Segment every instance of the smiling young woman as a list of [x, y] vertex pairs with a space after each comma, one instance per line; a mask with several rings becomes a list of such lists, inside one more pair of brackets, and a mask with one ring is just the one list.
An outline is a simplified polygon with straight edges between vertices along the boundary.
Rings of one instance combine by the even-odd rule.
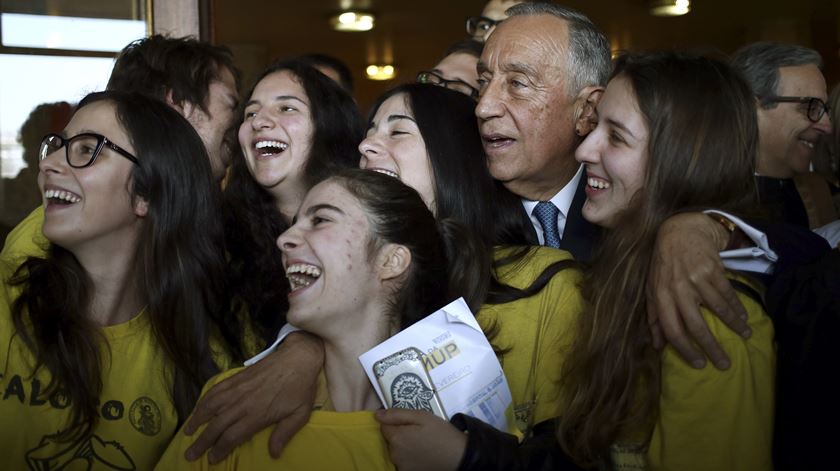
[[575, 342], [567, 354], [563, 374], [565, 392], [559, 434], [562, 445], [578, 463], [592, 467], [636, 467], [648, 469], [771, 469], [775, 360], [773, 325], [764, 310], [753, 282], [734, 273], [727, 273], [747, 314], [752, 336], [744, 340], [703, 307], [703, 318], [732, 361], [730, 370], [694, 369], [669, 346], [661, 351], [653, 348], [645, 297], [650, 266], [659, 262], [652, 251], [662, 222], [678, 212], [712, 207], [735, 212], [750, 208], [755, 193], [753, 177], [758, 136], [754, 97], [741, 76], [722, 60], [685, 54], [628, 54], [617, 59], [613, 75], [597, 108], [600, 123], [577, 149], [577, 159], [585, 165], [588, 189], [583, 214], [589, 221], [609, 229], [603, 245], [582, 286], [588, 307], [574, 331]]
[[[455, 222], [436, 220], [417, 192], [391, 177], [373, 172], [355, 169], [343, 171], [314, 186], [305, 197], [291, 227], [276, 240], [282, 254], [281, 262], [292, 281], [287, 319], [323, 339], [325, 352], [323, 393], [307, 422], [289, 442], [278, 461], [271, 458], [265, 444], [271, 429], [260, 431], [218, 465], [220, 469], [261, 469], [271, 466], [287, 469], [394, 469], [374, 412], [381, 404], [358, 360], [358, 356], [402, 329], [443, 306], [456, 297], [446, 275], [451, 260], [468, 261], [476, 255]], [[190, 439], [180, 431], [158, 465], [158, 469], [204, 469], [209, 465], [207, 455], [192, 463], [185, 461], [184, 454]], [[208, 385], [217, 384], [238, 371], [232, 370], [216, 377]], [[455, 430], [455, 438], [464, 441], [466, 436]], [[464, 275], [475, 276], [475, 269]]]
[[357, 145], [363, 131], [363, 123], [353, 98], [337, 84], [304, 61], [294, 59], [279, 62], [267, 68], [258, 79], [244, 101], [239, 124], [232, 130], [238, 137], [240, 151], [234, 157], [229, 180], [224, 192], [225, 227], [234, 295], [253, 323], [262, 344], [271, 343], [285, 320], [287, 285], [275, 242], [278, 235], [287, 229], [308, 188], [335, 169], [356, 167], [358, 160]]
[[0, 384], [9, 400], [0, 401], [0, 434], [7, 466], [15, 470], [50, 465], [95, 467], [103, 462], [123, 468], [151, 469], [176, 429], [191, 410], [206, 379], [230, 364], [229, 352], [239, 352], [236, 321], [227, 317], [222, 231], [218, 218], [220, 200], [204, 145], [189, 123], [165, 104], [134, 94], [103, 92], [86, 96], [62, 134], [46, 136], [41, 147], [39, 182], [45, 205], [44, 234], [50, 242], [44, 257], [30, 257], [24, 262], [0, 259]]

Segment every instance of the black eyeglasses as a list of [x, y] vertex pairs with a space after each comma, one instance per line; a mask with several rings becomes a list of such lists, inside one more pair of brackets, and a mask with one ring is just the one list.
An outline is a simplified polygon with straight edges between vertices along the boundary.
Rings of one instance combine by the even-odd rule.
[[477, 100], [479, 96], [479, 91], [474, 87], [463, 81], [458, 79], [454, 80], [449, 80], [442, 77], [435, 72], [427, 71], [422, 71], [418, 73], [416, 80], [418, 83], [431, 84], [454, 90], [469, 96]]
[[102, 135], [95, 133], [81, 133], [68, 139], [56, 134], [49, 134], [44, 137], [41, 143], [39, 153], [39, 160], [43, 160], [49, 155], [65, 147], [67, 164], [74, 168], [84, 168], [93, 164], [103, 148], [107, 147], [131, 161], [135, 164], [139, 165], [137, 158]]
[[820, 121], [824, 115], [830, 111], [829, 107], [822, 99], [814, 97], [801, 97], [779, 96], [760, 97], [763, 104], [776, 103], [792, 103], [807, 104], [807, 116], [810, 121], [815, 123]]
[[480, 16], [467, 18], [466, 27], [467, 34], [474, 37], [483, 38], [486, 34], [489, 31], [503, 21], [503, 20], [496, 21], [486, 17]]

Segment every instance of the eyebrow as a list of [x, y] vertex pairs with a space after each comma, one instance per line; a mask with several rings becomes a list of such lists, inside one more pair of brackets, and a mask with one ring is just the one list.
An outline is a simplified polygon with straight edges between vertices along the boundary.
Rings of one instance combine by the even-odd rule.
[[515, 63], [503, 64], [501, 68], [504, 71], [520, 73], [531, 76], [535, 77], [540, 75], [537, 70], [533, 67], [529, 65], [524, 63], [517, 62]]
[[637, 136], [631, 131], [623, 124], [615, 120], [610, 118], [606, 118], [605, 121], [611, 126], [618, 128], [622, 130], [631, 136], [634, 140], [638, 140]]
[[[291, 100], [295, 100], [301, 103], [306, 106], [310, 106], [303, 100], [295, 96], [291, 95], [282, 95], [274, 97], [273, 101]], [[246, 103], [246, 107], [250, 106], [253, 104], [259, 104], [258, 100], [251, 99]]]
[[319, 204], [311, 206], [305, 211], [304, 215], [309, 216], [322, 209], [328, 210], [342, 214], [346, 214], [341, 209], [333, 205], [328, 204], [324, 203], [325, 204]]
[[404, 119], [409, 120], [415, 123], [416, 125], [416, 120], [413, 118], [409, 116], [405, 115], [393, 114], [388, 117], [387, 121], [390, 122], [396, 121]]
[[[404, 119], [409, 120], [417, 124], [415, 119], [411, 117], [406, 115], [401, 115], [395, 114], [389, 116], [386, 121], [390, 123], [396, 121]], [[377, 124], [372, 119], [368, 124], [367, 129], [368, 131], [375, 128]]]

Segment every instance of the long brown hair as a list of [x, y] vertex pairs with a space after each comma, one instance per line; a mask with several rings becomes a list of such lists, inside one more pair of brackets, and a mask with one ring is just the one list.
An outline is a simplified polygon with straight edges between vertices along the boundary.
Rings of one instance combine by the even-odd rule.
[[645, 181], [604, 241], [595, 263], [585, 278], [583, 292], [588, 302], [587, 311], [581, 316], [576, 339], [564, 363], [564, 399], [558, 436], [564, 449], [580, 464], [593, 465], [609, 459], [609, 447], [622, 433], [650, 429], [657, 415], [660, 389], [660, 355], [652, 346], [647, 322], [645, 289], [657, 232], [663, 221], [676, 213], [691, 209], [712, 207], [736, 211], [750, 206], [755, 194], [753, 174], [758, 135], [754, 100], [747, 84], [725, 61], [704, 56], [670, 53], [624, 55], [617, 60], [612, 77], [623, 77], [629, 81], [649, 132]]
[[[134, 246], [136, 265], [132, 274], [140, 299], [144, 302], [155, 339], [166, 354], [172, 399], [180, 422], [186, 419], [199, 395], [202, 386], [219, 368], [214, 364], [209, 342], [214, 331], [222, 335], [235, 359], [241, 351], [237, 318], [230, 315], [224, 273], [223, 233], [219, 216], [221, 204], [218, 186], [213, 179], [205, 147], [192, 126], [175, 111], [161, 102], [140, 95], [115, 92], [100, 92], [86, 96], [79, 105], [79, 109], [96, 102], [107, 101], [115, 104], [117, 119], [129, 136], [138, 160], [126, 186], [133, 199], [142, 198], [148, 202], [149, 210]], [[88, 433], [97, 424], [99, 397], [103, 387], [102, 359], [110, 354], [100, 328], [89, 319], [88, 310], [93, 300], [93, 286], [86, 270], [70, 251], [52, 243], [45, 258], [31, 257], [18, 268], [9, 284], [21, 287], [21, 294], [12, 305], [12, 318], [18, 334], [36, 358], [36, 369], [46, 367], [51, 375], [47, 393], [62, 391], [71, 400], [70, 426], [58, 436], [68, 440]]]

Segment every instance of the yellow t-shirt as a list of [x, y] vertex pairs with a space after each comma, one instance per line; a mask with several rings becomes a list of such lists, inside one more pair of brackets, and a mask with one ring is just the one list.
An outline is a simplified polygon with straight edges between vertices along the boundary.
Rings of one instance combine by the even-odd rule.
[[[558, 416], [558, 405], [560, 398], [560, 375], [564, 358], [563, 352], [571, 343], [571, 331], [583, 309], [583, 302], [579, 288], [581, 273], [576, 269], [565, 269], [557, 273], [540, 292], [533, 296], [502, 304], [482, 306], [476, 318], [485, 332], [496, 331], [496, 336], [490, 340], [497, 349], [507, 350], [499, 358], [511, 390], [517, 425], [520, 433], [527, 434], [533, 425]], [[557, 261], [571, 260], [572, 256], [567, 252], [545, 247], [533, 247], [521, 261], [501, 267], [497, 274], [501, 282], [520, 289], [528, 287], [547, 266]], [[497, 249], [495, 253], [497, 259], [509, 254], [512, 249]]]
[[[259, 432], [244, 444], [234, 450], [227, 458], [217, 465], [209, 465], [206, 452], [198, 461], [190, 463], [184, 457], [184, 453], [203, 430], [204, 425], [193, 436], [187, 437], [182, 431], [177, 434], [155, 469], [162, 471], [178, 469], [205, 470], [236, 470], [281, 469], [285, 471], [336, 470], [393, 471], [394, 467], [390, 461], [387, 445], [380, 432], [380, 426], [372, 411], [341, 412], [314, 410], [308, 422], [287, 444], [278, 460], [272, 459], [268, 452], [268, 443], [273, 427], [269, 427]], [[236, 373], [240, 369], [233, 369], [214, 377], [205, 387], [205, 391], [211, 387]]]
[[[12, 320], [10, 306], [19, 294], [18, 289], [9, 288], [6, 281], [16, 266], [0, 256], [0, 389], [0, 461], [4, 469], [16, 470], [33, 469], [103, 469], [146, 470], [152, 468], [176, 432], [177, 416], [171, 397], [171, 387], [165, 354], [155, 339], [145, 310], [127, 322], [100, 329], [111, 353], [103, 353], [102, 381], [103, 387], [100, 397], [100, 416], [91, 434], [71, 442], [55, 442], [53, 435], [70, 427], [68, 398], [58, 392], [48, 397], [43, 393], [50, 381], [50, 372], [42, 366], [33, 376], [35, 358], [18, 334]], [[214, 358], [222, 367], [228, 367], [226, 356], [214, 347]]]
[[1, 254], [6, 260], [22, 260], [29, 256], [37, 256], [42, 257], [45, 255], [49, 242], [43, 235], [42, 231], [44, 219], [44, 209], [43, 204], [34, 210], [7, 235]]
[[771, 455], [773, 428], [775, 373], [774, 325], [761, 306], [746, 295], [739, 293], [739, 297], [748, 313], [748, 323], [753, 335], [745, 340], [732, 331], [716, 316], [706, 309], [702, 309], [703, 316], [711, 332], [731, 359], [731, 368], [723, 372], [710, 365], [702, 369], [691, 368], [670, 345], [662, 352], [660, 408], [647, 451], [639, 449], [639, 445], [625, 442], [613, 447], [613, 457], [619, 470], [706, 470], [761, 471], [773, 469]]

